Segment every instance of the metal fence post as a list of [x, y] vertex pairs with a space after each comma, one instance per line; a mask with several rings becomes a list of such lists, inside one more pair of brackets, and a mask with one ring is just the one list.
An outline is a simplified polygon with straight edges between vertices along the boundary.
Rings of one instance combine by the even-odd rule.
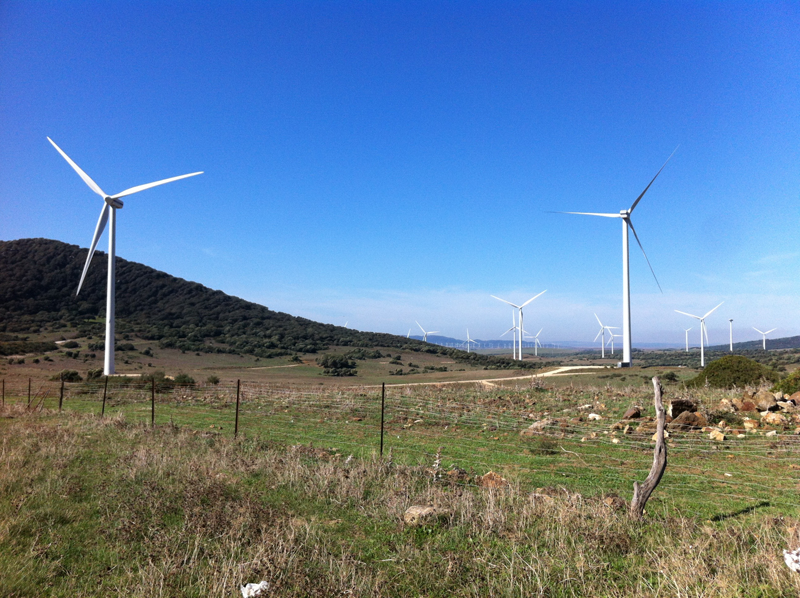
[[382, 457], [383, 453], [384, 441], [384, 423], [385, 401], [385, 382], [382, 383], [381, 404], [381, 414], [380, 443], [380, 456]]
[[234, 437], [236, 438], [238, 435], [239, 417], [240, 395], [240, 381], [241, 380], [237, 379], [236, 405], [235, 422]]
[[108, 380], [108, 376], [105, 376], [105, 380], [103, 396], [101, 412], [101, 417], [104, 417], [104, 413], [106, 402], [107, 392]]
[[151, 427], [154, 427], [155, 409], [155, 377], [151, 381]]

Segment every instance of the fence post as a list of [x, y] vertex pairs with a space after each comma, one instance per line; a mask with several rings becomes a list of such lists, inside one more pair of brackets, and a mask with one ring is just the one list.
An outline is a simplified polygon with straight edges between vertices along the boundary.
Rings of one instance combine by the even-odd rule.
[[241, 380], [237, 379], [236, 405], [235, 422], [234, 437], [236, 438], [238, 435], [239, 413], [240, 399], [240, 381]]
[[2, 382], [2, 405], [4, 408], [5, 402], [5, 379], [3, 379]]
[[59, 405], [59, 412], [63, 411], [62, 410], [63, 399], [64, 391], [64, 379], [63, 372], [60, 377], [60, 384]]
[[382, 457], [383, 453], [384, 441], [384, 423], [385, 401], [385, 382], [382, 383], [381, 404], [381, 416], [380, 443], [380, 456]]
[[151, 381], [151, 427], [154, 427], [155, 407], [155, 376]]
[[31, 401], [31, 379], [29, 376], [28, 383], [28, 395], [27, 408], [30, 409]]
[[665, 415], [662, 399], [663, 390], [658, 377], [652, 377], [654, 389], [654, 399], [657, 421], [656, 444], [654, 451], [654, 460], [650, 471], [644, 482], [640, 486], [639, 482], [634, 482], [634, 491], [630, 506], [630, 516], [634, 519], [638, 520], [642, 519], [647, 501], [653, 491], [659, 483], [667, 466], [667, 447], [664, 439]]
[[105, 380], [103, 396], [101, 412], [101, 417], [104, 417], [104, 413], [106, 401], [107, 393], [108, 380], [108, 376], [105, 376]]

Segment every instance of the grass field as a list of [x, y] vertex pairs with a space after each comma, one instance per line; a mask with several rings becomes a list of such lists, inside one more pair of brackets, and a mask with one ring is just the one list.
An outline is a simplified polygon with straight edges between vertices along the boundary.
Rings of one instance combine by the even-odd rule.
[[[379, 459], [380, 391], [367, 385], [347, 388], [249, 383], [242, 386], [239, 437], [234, 440], [235, 387], [225, 384], [157, 393], [155, 428], [150, 428], [149, 388], [111, 384], [104, 418], [98, 417], [103, 390], [83, 384], [68, 385], [62, 414], [57, 411], [58, 386], [33, 389], [32, 409], [27, 409], [26, 387], [10, 385], [0, 427], [3, 439], [0, 510], [0, 595], [96, 596], [114, 592], [134, 596], [234, 596], [239, 582], [268, 580], [275, 595], [584, 596], [797, 596], [800, 585], [782, 562], [781, 550], [799, 543], [800, 437], [782, 429], [776, 437], [753, 432], [718, 443], [697, 432], [676, 432], [669, 437], [667, 473], [648, 504], [646, 520], [638, 524], [603, 501], [612, 494], [629, 500], [634, 480], [644, 480], [652, 460], [651, 432], [626, 434], [612, 428], [627, 407], [636, 403], [652, 416], [652, 393], [639, 372], [627, 372], [625, 382], [601, 370], [588, 376], [508, 382], [504, 385], [406, 386], [387, 389], [384, 459]], [[411, 504], [434, 504], [442, 510], [441, 518], [418, 529], [402, 526], [401, 514]], [[713, 418], [715, 403], [731, 392], [700, 390], [691, 394]], [[555, 419], [545, 435], [527, 438], [518, 434], [533, 421], [548, 417]], [[479, 477], [491, 470], [508, 479], [508, 487], [482, 489]], [[680, 384], [667, 385], [666, 398], [690, 393]]]

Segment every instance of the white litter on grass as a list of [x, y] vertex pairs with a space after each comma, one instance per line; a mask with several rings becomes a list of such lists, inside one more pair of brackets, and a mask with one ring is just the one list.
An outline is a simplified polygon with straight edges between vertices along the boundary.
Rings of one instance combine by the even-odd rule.
[[791, 570], [796, 572], [800, 572], [800, 547], [792, 551], [785, 550], [783, 551], [785, 563]]
[[249, 583], [241, 587], [241, 591], [243, 598], [254, 598], [260, 596], [268, 590], [269, 586], [268, 582], [264, 581], [259, 582], [261, 583]]

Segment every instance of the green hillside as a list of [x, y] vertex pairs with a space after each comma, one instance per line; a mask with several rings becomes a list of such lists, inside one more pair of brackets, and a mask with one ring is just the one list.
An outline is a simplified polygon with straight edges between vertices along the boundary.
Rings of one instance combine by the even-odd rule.
[[[157, 342], [161, 348], [174, 348], [196, 352], [234, 352], [267, 358], [294, 353], [315, 353], [337, 346], [370, 348], [383, 347], [448, 355], [457, 360], [506, 368], [534, 367], [507, 359], [490, 357], [437, 346], [390, 334], [363, 332], [321, 323], [279, 312], [167, 274], [143, 265], [117, 258], [116, 312], [118, 341], [126, 334]], [[101, 349], [104, 327], [107, 255], [98, 251], [93, 260], [80, 295], [76, 297], [75, 292], [88, 249], [48, 239], [23, 239], [0, 243], [0, 340], [18, 340], [18, 336], [75, 329], [82, 336], [94, 336], [98, 343], [94, 348]]]

